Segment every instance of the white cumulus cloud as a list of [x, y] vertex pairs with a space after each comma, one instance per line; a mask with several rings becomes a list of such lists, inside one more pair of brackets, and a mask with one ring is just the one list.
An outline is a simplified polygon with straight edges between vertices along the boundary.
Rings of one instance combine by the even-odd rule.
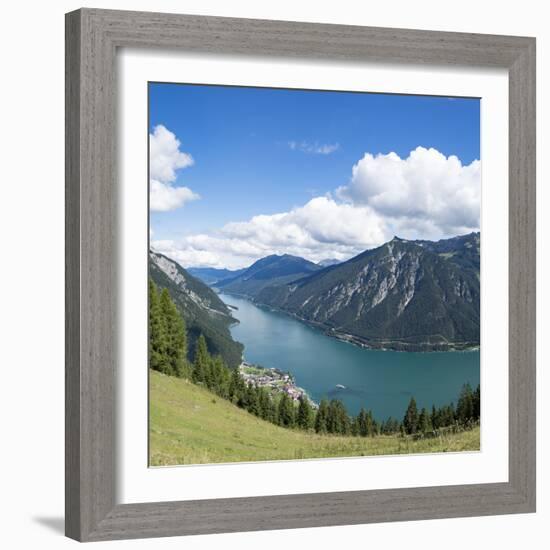
[[403, 159], [394, 153], [374, 155], [366, 153], [353, 167], [349, 184], [338, 187], [334, 193], [316, 197], [287, 211], [269, 215], [259, 214], [247, 220], [228, 223], [216, 231], [185, 236], [179, 239], [152, 242], [155, 248], [180, 262], [184, 267], [199, 266], [235, 268], [245, 267], [270, 254], [293, 254], [316, 262], [328, 258], [344, 260], [390, 240], [395, 235], [408, 239], [438, 239], [479, 230], [481, 166], [479, 160], [465, 166], [454, 156], [447, 157], [436, 150], [419, 147]]
[[452, 155], [447, 157], [435, 149], [418, 147], [406, 158], [402, 159], [395, 153], [374, 155], [367, 153], [353, 166], [351, 179], [348, 184], [337, 189], [336, 196], [343, 200], [355, 205], [367, 205], [386, 218], [389, 224], [417, 238], [422, 238], [424, 231], [428, 230], [428, 237], [440, 237], [473, 231], [479, 229], [481, 181], [481, 163], [477, 159], [468, 165], [463, 165], [457, 157]]
[[185, 266], [201, 266], [238, 268], [247, 266], [262, 257], [273, 254], [292, 254], [317, 262], [328, 257], [344, 260], [384, 241], [387, 231], [382, 218], [368, 206], [356, 206], [336, 202], [332, 197], [315, 197], [303, 206], [295, 208], [287, 212], [270, 215], [258, 215], [245, 222], [234, 222], [227, 224], [214, 234], [199, 234], [187, 236], [175, 241], [157, 241], [153, 243], [155, 249], [172, 257]]
[[186, 202], [197, 199], [200, 197], [187, 187], [178, 187], [172, 184], [176, 179], [178, 170], [186, 168], [195, 163], [191, 155], [180, 150], [181, 143], [172, 132], [162, 125], [157, 125], [149, 136], [150, 174], [150, 209], [154, 211], [167, 211], [182, 207]]
[[191, 155], [179, 150], [181, 143], [172, 132], [162, 125], [157, 125], [150, 136], [150, 177], [164, 183], [173, 182], [176, 178], [176, 170], [184, 168], [193, 165], [194, 161]]
[[150, 209], [153, 211], [170, 211], [181, 207], [187, 202], [200, 198], [198, 194], [195, 193], [190, 189], [186, 187], [175, 187], [161, 182], [157, 180], [151, 179], [150, 182]]

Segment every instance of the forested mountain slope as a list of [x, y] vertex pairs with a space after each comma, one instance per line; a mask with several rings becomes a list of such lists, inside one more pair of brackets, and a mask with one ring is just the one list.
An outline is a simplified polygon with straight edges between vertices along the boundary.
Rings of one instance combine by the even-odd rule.
[[197, 338], [203, 333], [213, 355], [220, 354], [228, 366], [235, 367], [241, 363], [243, 346], [231, 337], [229, 327], [236, 321], [231, 315], [230, 309], [224, 304], [214, 291], [205, 284], [191, 275], [182, 267], [178, 263], [159, 253], [150, 250], [149, 259], [149, 275], [158, 287], [167, 288], [180, 313], [186, 322], [189, 339], [188, 353], [191, 360], [194, 356]]
[[242, 273], [237, 276], [217, 282], [215, 286], [223, 291], [231, 293], [242, 294], [251, 297], [255, 296], [263, 289], [269, 286], [283, 284], [294, 281], [308, 275], [321, 270], [322, 267], [301, 257], [286, 254], [284, 255], [271, 255], [257, 261]]
[[480, 321], [479, 270], [479, 233], [472, 234], [436, 242], [426, 241], [408, 241], [397, 238], [375, 249], [369, 250], [344, 263], [333, 266], [288, 284], [265, 286], [255, 297], [256, 302], [280, 309], [321, 327], [333, 334], [371, 347], [413, 350], [459, 349], [478, 345]]

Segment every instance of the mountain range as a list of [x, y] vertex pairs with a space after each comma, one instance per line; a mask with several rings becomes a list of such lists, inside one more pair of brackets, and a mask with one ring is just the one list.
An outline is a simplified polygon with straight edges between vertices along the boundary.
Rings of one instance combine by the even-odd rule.
[[247, 268], [235, 271], [209, 268], [183, 268], [178, 263], [159, 253], [150, 252], [150, 275], [158, 286], [167, 288], [187, 322], [190, 335], [190, 353], [199, 334], [204, 333], [212, 353], [220, 353], [231, 367], [239, 363], [242, 356], [242, 345], [232, 339], [229, 328], [235, 321], [230, 310], [207, 284], [224, 293], [243, 295], [258, 304], [282, 311], [318, 328], [335, 337], [371, 348], [417, 351], [464, 349], [478, 346], [480, 339], [480, 236], [479, 232], [438, 241], [393, 239], [379, 247], [366, 251], [346, 261], [324, 267], [297, 256], [287, 255], [271, 255], [257, 261]]
[[225, 292], [245, 295], [249, 297], [256, 297], [261, 291], [267, 287], [275, 285], [282, 285], [305, 277], [323, 269], [321, 266], [300, 257], [285, 254], [283, 255], [271, 255], [263, 258], [252, 264], [249, 268], [237, 275], [217, 282], [215, 287]]
[[235, 270], [213, 268], [203, 267], [205, 268], [197, 267], [191, 267], [187, 269], [188, 273], [209, 285], [213, 285], [219, 281], [236, 277], [245, 271], [246, 271], [246, 268]]
[[440, 241], [411, 241], [395, 238], [379, 247], [362, 253], [346, 262], [320, 270], [310, 275], [284, 284], [266, 285], [254, 297], [255, 302], [287, 312], [302, 320], [322, 328], [332, 335], [369, 347], [416, 351], [462, 349], [479, 345], [480, 319], [480, 296], [479, 273], [480, 239], [479, 232]]

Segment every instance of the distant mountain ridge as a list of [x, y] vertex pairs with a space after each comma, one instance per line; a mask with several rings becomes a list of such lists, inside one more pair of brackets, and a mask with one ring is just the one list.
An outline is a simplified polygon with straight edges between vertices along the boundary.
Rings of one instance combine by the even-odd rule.
[[326, 330], [329, 334], [370, 347], [417, 351], [462, 349], [479, 345], [480, 310], [479, 281], [480, 233], [471, 234], [438, 241], [408, 241], [397, 237], [379, 247], [362, 253], [346, 262], [319, 270], [307, 276], [280, 284], [265, 285], [253, 298], [258, 303], [279, 309]]
[[322, 267], [327, 267], [341, 263], [343, 263], [341, 261], [334, 258], [327, 258], [317, 262], [317, 266], [318, 265]]
[[214, 284], [219, 281], [235, 277], [246, 271], [246, 268], [236, 270], [212, 268], [190, 267], [186, 269], [190, 274], [207, 284], [210, 285]]
[[265, 288], [272, 285], [280, 285], [300, 279], [322, 269], [322, 267], [301, 257], [286, 254], [282, 255], [270, 255], [255, 262], [243, 272], [236, 276], [216, 282], [215, 286], [222, 291], [254, 297]]
[[231, 311], [211, 288], [201, 281], [191, 275], [175, 261], [158, 252], [150, 251], [149, 256], [149, 275], [158, 287], [168, 289], [171, 297], [186, 322], [189, 341], [189, 359], [193, 359], [196, 342], [201, 333], [205, 336], [209, 350], [213, 356], [217, 354], [222, 356], [228, 366], [235, 367], [240, 364], [242, 357], [243, 345], [233, 340], [229, 328], [236, 320], [231, 315]]
[[[259, 304], [283, 311], [324, 330], [332, 336], [369, 347], [413, 351], [465, 349], [480, 345], [480, 233], [472, 233], [438, 241], [394, 239], [377, 248], [363, 252], [347, 261], [324, 267], [299, 257], [290, 255], [271, 255], [257, 261], [248, 268], [236, 272], [206, 268], [195, 268], [217, 289], [223, 292], [244, 295]], [[214, 353], [222, 353], [228, 364], [235, 365], [241, 360], [242, 345], [232, 340], [228, 327], [234, 320], [229, 309], [212, 290], [172, 260], [161, 254], [151, 252], [150, 274], [159, 286], [168, 288], [194, 334], [204, 332]], [[217, 279], [226, 273], [232, 273], [228, 278]]]

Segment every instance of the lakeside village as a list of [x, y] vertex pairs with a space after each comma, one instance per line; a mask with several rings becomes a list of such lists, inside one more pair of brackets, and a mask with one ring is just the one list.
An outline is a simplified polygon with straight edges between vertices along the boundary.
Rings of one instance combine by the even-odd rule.
[[248, 363], [243, 361], [239, 367], [239, 372], [246, 384], [267, 388], [274, 397], [278, 394], [286, 393], [294, 402], [298, 402], [303, 395], [306, 399], [314, 409], [318, 409], [318, 405], [309, 397], [304, 389], [296, 385], [294, 379], [290, 373], [282, 371], [276, 368], [266, 368], [261, 366]]

